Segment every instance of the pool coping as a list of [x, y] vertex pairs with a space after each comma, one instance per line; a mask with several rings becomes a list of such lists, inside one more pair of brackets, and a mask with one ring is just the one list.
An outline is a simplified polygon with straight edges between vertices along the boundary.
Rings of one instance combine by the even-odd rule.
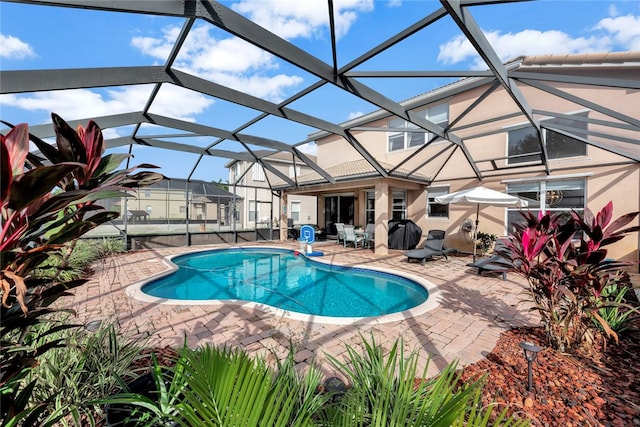
[[[428, 299], [423, 303], [410, 309], [399, 312], [378, 316], [366, 317], [336, 317], [312, 315], [285, 310], [265, 304], [242, 300], [184, 300], [161, 298], [151, 296], [142, 292], [141, 289], [145, 284], [174, 273], [179, 268], [172, 260], [177, 257], [195, 253], [234, 249], [247, 249], [243, 246], [231, 246], [226, 248], [214, 249], [199, 249], [162, 257], [161, 261], [167, 266], [166, 270], [131, 284], [125, 290], [126, 295], [142, 302], [155, 304], [188, 306], [203, 305], [231, 305], [259, 310], [269, 314], [294, 320], [317, 324], [348, 325], [364, 325], [379, 324], [395, 322], [422, 315], [439, 306], [442, 299], [442, 295], [437, 285], [423, 278], [413, 274], [376, 266], [353, 265], [345, 266], [341, 264], [324, 260], [322, 256], [315, 256], [309, 259], [313, 261], [329, 265], [335, 265], [347, 268], [375, 271], [390, 274], [411, 280], [426, 289], [428, 293]], [[304, 256], [306, 255], [301, 252], [276, 246], [260, 246], [261, 249], [272, 249], [280, 251], [289, 251]]]

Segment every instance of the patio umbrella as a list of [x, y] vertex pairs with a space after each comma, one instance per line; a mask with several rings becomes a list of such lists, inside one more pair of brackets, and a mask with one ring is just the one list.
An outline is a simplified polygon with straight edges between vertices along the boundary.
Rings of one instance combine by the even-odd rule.
[[442, 204], [450, 204], [454, 203], [461, 204], [476, 205], [476, 216], [473, 242], [474, 250], [473, 257], [474, 263], [476, 258], [476, 243], [479, 218], [480, 204], [492, 205], [525, 207], [529, 204], [526, 200], [504, 193], [503, 193], [481, 186], [443, 195], [435, 198], [436, 202]]

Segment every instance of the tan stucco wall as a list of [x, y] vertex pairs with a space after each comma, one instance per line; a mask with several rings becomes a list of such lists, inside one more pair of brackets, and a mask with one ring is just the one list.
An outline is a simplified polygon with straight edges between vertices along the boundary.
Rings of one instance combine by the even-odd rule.
[[[481, 108], [476, 108], [456, 122], [453, 132], [463, 137], [463, 144], [472, 159], [476, 161], [482, 180], [478, 178], [465, 151], [459, 147], [445, 150], [446, 143], [434, 143], [406, 162], [404, 169], [418, 168], [416, 173], [433, 179], [432, 186], [449, 186], [450, 192], [465, 188], [481, 185], [505, 192], [507, 182], [534, 178], [551, 179], [575, 175], [583, 176], [586, 181], [586, 205], [593, 210], [599, 210], [611, 199], [614, 204], [614, 218], [629, 212], [640, 211], [640, 164], [620, 155], [597, 147], [601, 140], [596, 134], [588, 136], [596, 145], [588, 145], [585, 156], [548, 160], [548, 171], [541, 165], [495, 170], [489, 160], [494, 159], [499, 168], [506, 165], [507, 149], [507, 131], [515, 126], [527, 124], [522, 115], [500, 119], [495, 118], [515, 112], [513, 99], [500, 87], [481, 102]], [[426, 195], [424, 190], [408, 190], [408, 216], [423, 229], [423, 237], [431, 229], [443, 229], [447, 231], [446, 246], [472, 252], [472, 244], [464, 240], [458, 228], [467, 217], [475, 220], [475, 206], [451, 205], [449, 219], [431, 218], [426, 217]], [[548, 81], [545, 84], [633, 118], [638, 121], [640, 91], [631, 92], [624, 89], [582, 86]], [[589, 103], [578, 104], [526, 85], [518, 85], [536, 113], [536, 119], [545, 120], [543, 111], [552, 110], [572, 114], [588, 110]], [[395, 164], [408, 158], [417, 148], [388, 153], [388, 132], [361, 131], [354, 134], [358, 140], [377, 161]], [[317, 159], [320, 166], [326, 168], [362, 158], [342, 137], [331, 136], [318, 141]], [[479, 214], [480, 231], [498, 235], [506, 234], [506, 208], [483, 206]], [[455, 120], [487, 90], [486, 86], [464, 92], [449, 99], [449, 122]], [[609, 255], [614, 258], [638, 261], [639, 233], [635, 233], [610, 247]], [[317, 191], [358, 191], [356, 182], [337, 185], [313, 186]], [[485, 130], [501, 128], [505, 131], [469, 139], [471, 132], [462, 128], [474, 122], [473, 135], [483, 134], [483, 127], [476, 124], [486, 120]], [[607, 133], [616, 132], [619, 137], [637, 141], [637, 135], [623, 127], [615, 128], [607, 127]], [[640, 150], [637, 145], [619, 143], [618, 147], [636, 156]], [[589, 110], [589, 118], [601, 119], [610, 122], [614, 120], [594, 110]], [[374, 127], [387, 127], [389, 119], [381, 119], [366, 125]], [[578, 71], [579, 74], [599, 75], [596, 70]], [[589, 131], [603, 130], [596, 124], [589, 124]], [[624, 75], [615, 73], [606, 75], [611, 77]], [[389, 192], [395, 184], [388, 182]], [[390, 200], [385, 205], [390, 210]], [[638, 78], [628, 74], [627, 78]], [[640, 224], [639, 218], [633, 224]]]

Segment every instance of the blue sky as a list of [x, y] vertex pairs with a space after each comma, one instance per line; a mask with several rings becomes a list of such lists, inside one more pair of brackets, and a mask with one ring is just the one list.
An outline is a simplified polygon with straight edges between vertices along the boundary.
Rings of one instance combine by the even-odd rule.
[[[0, 70], [153, 65], [163, 64], [183, 23], [183, 19], [28, 5], [0, 2]], [[539, 1], [479, 6], [469, 9], [503, 61], [524, 55], [640, 50], [640, 1], [562, 1]], [[315, 77], [205, 23], [197, 22], [174, 67], [274, 102], [281, 101], [316, 81]], [[142, 110], [152, 86], [147, 85], [86, 90], [8, 95], [0, 95], [0, 118], [11, 123], [49, 123], [51, 111], [68, 120]], [[407, 1], [335, 0], [338, 32], [338, 65], [342, 66], [439, 7], [441, 3], [433, 1]], [[447, 17], [376, 58], [359, 66], [357, 70], [408, 70], [487, 69], [451, 19]], [[222, 2], [327, 63], [332, 62], [325, 1], [291, 0], [258, 1]], [[152, 112], [231, 130], [260, 113], [196, 93], [164, 85]], [[289, 107], [337, 123], [377, 109], [373, 106], [328, 86], [294, 103]], [[147, 162], [159, 165], [166, 176], [185, 178], [192, 172], [198, 156], [159, 149], [134, 149], [135, 163]], [[366, 83], [393, 100], [400, 101], [447, 84], [447, 79], [366, 79]], [[302, 142], [313, 129], [272, 118], [243, 131], [289, 143]], [[193, 172], [192, 178], [217, 181], [228, 178], [223, 159], [205, 158]], [[180, 137], [178, 142], [207, 146], [212, 139], [192, 140]], [[132, 129], [105, 130], [105, 137], [125, 135]], [[231, 143], [224, 143], [216, 148], [240, 150]], [[158, 133], [158, 129], [147, 129], [148, 134]]]

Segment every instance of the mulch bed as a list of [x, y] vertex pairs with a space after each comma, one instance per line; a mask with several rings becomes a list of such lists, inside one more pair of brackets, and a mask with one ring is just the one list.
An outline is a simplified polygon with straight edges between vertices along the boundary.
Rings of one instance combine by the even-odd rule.
[[519, 343], [527, 341], [543, 347], [545, 342], [544, 330], [540, 328], [518, 328], [503, 333], [493, 351], [482, 360], [464, 368], [462, 373], [464, 381], [481, 375], [486, 375], [486, 385], [483, 392], [483, 404], [497, 403], [502, 407], [509, 407], [509, 413], [531, 421], [531, 426], [562, 426], [566, 427], [587, 426], [640, 426], [640, 319], [634, 319], [632, 329], [624, 332], [618, 344], [612, 342], [596, 344], [589, 353], [577, 355], [564, 354], [549, 348], [542, 350], [532, 365], [533, 387], [531, 392], [527, 392], [527, 364]]

